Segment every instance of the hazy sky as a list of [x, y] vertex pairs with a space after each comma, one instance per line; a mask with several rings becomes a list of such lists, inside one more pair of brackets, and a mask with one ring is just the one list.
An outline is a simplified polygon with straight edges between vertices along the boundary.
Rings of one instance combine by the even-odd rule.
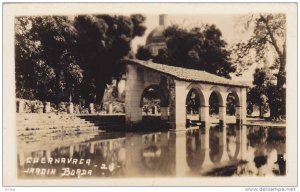
[[[238, 33], [238, 31], [235, 26], [238, 17], [235, 15], [167, 15], [167, 25], [177, 24], [178, 25], [184, 28], [191, 28], [195, 27], [200, 26], [203, 24], [214, 24], [221, 30], [223, 37], [226, 42], [231, 43], [235, 40], [239, 38], [236, 34]], [[146, 24], [147, 29], [144, 36], [139, 38], [134, 39], [132, 46], [133, 50], [136, 50], [137, 45], [144, 45], [146, 40], [146, 38], [151, 31], [156, 27], [159, 25], [159, 16], [157, 15], [145, 15], [146, 17], [145, 26]]]
[[[184, 28], [191, 28], [199, 26], [203, 24], [214, 24], [221, 30], [223, 38], [228, 44], [228, 47], [234, 43], [243, 39], [245, 35], [241, 33], [240, 28], [238, 25], [238, 20], [241, 15], [228, 14], [226, 15], [207, 15], [209, 14], [201, 15], [202, 14], [196, 15], [175, 15], [167, 15], [167, 25], [176, 24]], [[159, 25], [159, 15], [145, 15], [146, 17], [145, 26], [146, 24], [147, 29], [143, 37], [135, 38], [132, 43], [132, 48], [135, 52], [138, 46], [139, 45], [145, 45], [146, 39], [148, 35], [153, 29]], [[252, 81], [253, 77], [253, 71], [256, 66], [254, 65], [240, 77], [236, 77], [232, 75], [232, 80]]]

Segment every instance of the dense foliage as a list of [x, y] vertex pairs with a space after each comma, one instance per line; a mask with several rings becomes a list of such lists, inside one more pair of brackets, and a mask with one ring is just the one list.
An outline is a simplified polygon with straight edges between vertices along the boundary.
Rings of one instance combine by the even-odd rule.
[[[285, 99], [286, 89], [285, 91], [286, 75], [286, 19], [284, 14], [259, 14], [255, 15], [249, 15], [245, 23], [245, 30], [251, 34], [247, 41], [238, 43], [235, 46], [233, 50], [234, 56], [234, 62], [238, 64], [237, 74], [241, 74], [250, 65], [259, 63], [264, 64], [271, 54], [274, 58], [271, 67], [263, 69], [265, 72], [269, 72], [267, 84], [263, 86], [264, 90], [265, 91], [261, 91], [262, 85], [253, 82], [255, 86], [250, 94], [255, 97], [256, 93], [261, 93], [267, 97], [270, 110], [271, 118], [276, 119], [280, 118], [283, 115], [285, 115]], [[260, 98], [254, 98], [255, 102], [261, 104]], [[260, 81], [262, 84], [261, 80], [257, 79], [259, 77], [254, 77], [254, 81]], [[257, 70], [256, 74], [261, 77], [262, 77]]]
[[214, 25], [206, 25], [189, 30], [181, 28], [178, 26], [174, 25], [169, 27], [164, 31], [164, 35], [166, 39], [167, 49], [160, 49], [157, 56], [151, 57], [147, 48], [141, 47], [138, 49], [136, 57], [139, 59], [145, 60], [152, 59], [153, 62], [166, 64], [174, 66], [189, 68], [199, 70], [203, 70], [208, 72], [214, 74], [228, 78], [230, 78], [229, 74], [235, 71], [235, 67], [231, 64], [230, 59], [230, 52], [226, 48], [227, 44], [222, 38], [222, 34], [220, 30]]
[[80, 15], [73, 17], [58, 16], [18, 17], [15, 21], [15, 31], [16, 90], [17, 97], [27, 99], [37, 99], [57, 102], [61, 101], [88, 102], [101, 102], [106, 85], [111, 83], [113, 78], [119, 79], [123, 72], [122, 58], [128, 56], [130, 52], [132, 39], [138, 36], [142, 36], [146, 28], [143, 24], [146, 18], [141, 15], [122, 16], [102, 15]]
[[266, 73], [263, 69], [257, 68], [255, 71], [254, 75], [253, 73], [254, 79], [253, 83], [255, 86], [250, 89], [248, 93], [247, 98], [248, 108], [253, 108], [253, 106], [254, 104], [258, 106], [259, 108], [259, 115], [262, 119], [264, 115], [264, 114], [268, 112], [269, 108], [268, 98], [266, 94], [266, 90], [269, 84], [268, 81], [269, 81]]

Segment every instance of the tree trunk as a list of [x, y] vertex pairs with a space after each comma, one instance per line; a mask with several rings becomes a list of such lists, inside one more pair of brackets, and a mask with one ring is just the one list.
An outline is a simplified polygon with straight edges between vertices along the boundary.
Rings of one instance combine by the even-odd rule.
[[55, 94], [56, 97], [54, 99], [54, 103], [57, 105], [61, 102], [63, 98], [61, 97], [62, 93], [61, 88], [60, 90], [61, 76], [61, 69], [56, 69], [55, 72], [56, 77], [55, 81], [56, 79], [55, 85], [56, 83], [56, 92], [55, 90], [56, 94], [55, 92], [56, 96]]
[[285, 84], [286, 79], [285, 75], [286, 77], [285, 73], [286, 73], [285, 71], [286, 61], [285, 57], [283, 57], [278, 60], [280, 60], [280, 64], [277, 78], [277, 87], [278, 89], [282, 89], [284, 84]]
[[284, 43], [283, 48], [283, 53], [281, 57], [279, 58], [280, 62], [279, 70], [277, 78], [277, 84], [276, 86], [278, 90], [280, 93], [279, 98], [280, 96], [281, 102], [278, 106], [279, 108], [278, 113], [279, 111], [278, 118], [281, 118], [282, 115], [285, 115], [285, 96], [286, 96], [284, 87], [283, 87], [286, 82], [286, 73], [285, 69], [286, 65], [286, 47]]
[[101, 104], [102, 102], [102, 101], [104, 94], [106, 86], [106, 84], [102, 83], [100, 84], [98, 84], [96, 88], [96, 101], [94, 101], [98, 104]]

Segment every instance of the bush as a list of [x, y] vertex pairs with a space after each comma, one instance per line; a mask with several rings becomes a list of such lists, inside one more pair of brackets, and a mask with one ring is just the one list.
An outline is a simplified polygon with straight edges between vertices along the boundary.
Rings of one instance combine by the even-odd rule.
[[94, 107], [95, 113], [101, 113], [103, 110], [103, 108], [101, 104], [94, 104]]
[[123, 103], [115, 103], [115, 106], [113, 106], [113, 112], [116, 113], [124, 113], [125, 111], [125, 104]]
[[67, 113], [67, 104], [68, 106], [67, 102], [60, 102], [58, 106], [58, 111], [57, 109], [58, 113]]

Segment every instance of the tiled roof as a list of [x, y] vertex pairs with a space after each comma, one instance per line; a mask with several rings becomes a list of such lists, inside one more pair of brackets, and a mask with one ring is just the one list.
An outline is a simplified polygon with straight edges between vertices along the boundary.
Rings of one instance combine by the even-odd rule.
[[224, 85], [229, 85], [241, 87], [249, 87], [248, 83], [244, 82], [235, 81], [222, 77], [203, 71], [178, 67], [171, 66], [167, 65], [154, 63], [150, 61], [145, 61], [134, 59], [128, 59], [128, 60], [131, 64], [135, 64], [144, 67], [172, 76], [180, 80], [182, 80], [192, 82], [199, 82]]

